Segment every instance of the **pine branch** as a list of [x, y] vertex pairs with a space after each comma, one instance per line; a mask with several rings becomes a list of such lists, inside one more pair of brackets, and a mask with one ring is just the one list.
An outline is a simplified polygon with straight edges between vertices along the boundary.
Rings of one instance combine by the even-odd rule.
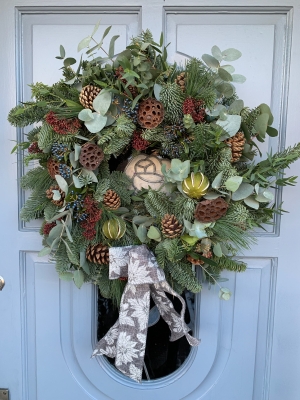
[[18, 127], [24, 127], [43, 120], [44, 116], [47, 114], [48, 110], [47, 108], [37, 106], [36, 103], [25, 103], [17, 106], [10, 110], [8, 116], [8, 120], [11, 125]]
[[50, 184], [54, 184], [55, 180], [53, 180], [46, 169], [42, 167], [38, 167], [30, 170], [22, 177], [21, 176], [20, 185], [24, 190], [33, 189], [35, 189], [44, 193], [45, 196], [45, 191], [52, 185]]
[[180, 285], [194, 293], [197, 293], [201, 291], [202, 287], [194, 273], [192, 269], [192, 265], [193, 264], [182, 261], [183, 262], [172, 263], [168, 263], [167, 266], [168, 271], [174, 280], [178, 282]]
[[178, 196], [175, 201], [174, 204], [174, 209], [176, 217], [182, 222], [185, 219], [191, 222], [193, 221], [194, 217], [195, 208], [197, 203], [198, 202], [190, 198], [186, 198], [182, 196]]
[[184, 101], [183, 94], [179, 86], [175, 83], [166, 83], [162, 88], [160, 95], [160, 100], [164, 107], [165, 111], [165, 121], [175, 125], [179, 123], [182, 120], [183, 116], [182, 106]]
[[49, 203], [50, 201], [46, 196], [44, 191], [40, 191], [40, 189], [35, 189], [27, 200], [20, 213], [20, 217], [23, 221], [28, 222], [33, 219], [35, 219], [39, 218], [43, 216], [43, 212], [45, 208]]
[[163, 218], [164, 215], [172, 213], [170, 200], [168, 196], [164, 193], [160, 192], [157, 192], [151, 189], [150, 189], [145, 199], [144, 203], [149, 213], [154, 217], [158, 217]]

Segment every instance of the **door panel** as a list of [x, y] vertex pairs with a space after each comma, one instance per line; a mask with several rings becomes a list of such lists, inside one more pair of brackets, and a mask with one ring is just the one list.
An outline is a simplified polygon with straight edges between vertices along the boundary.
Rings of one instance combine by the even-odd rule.
[[[201, 346], [192, 349], [186, 362], [174, 373], [164, 378], [138, 384], [123, 376], [103, 358], [89, 359], [96, 342], [96, 288], [88, 283], [79, 290], [71, 283], [58, 280], [53, 263], [36, 255], [41, 246], [38, 221], [18, 225], [17, 210], [21, 208], [28, 194], [18, 190], [16, 178], [24, 173], [21, 153], [14, 164], [9, 154], [11, 143], [7, 140], [3, 146], [2, 171], [7, 171], [3, 179], [6, 194], [1, 196], [3, 214], [2, 225], [3, 262], [0, 271], [8, 283], [0, 295], [0, 314], [4, 329], [0, 330], [1, 343], [6, 343], [0, 359], [0, 387], [9, 387], [12, 400], [119, 399], [149, 399], [262, 400], [298, 400], [299, 383], [296, 377], [300, 370], [299, 358], [294, 357], [299, 351], [300, 321], [292, 321], [296, 313], [292, 310], [300, 279], [293, 254], [297, 246], [296, 237], [300, 212], [294, 200], [300, 193], [300, 187], [284, 190], [284, 198], [291, 215], [285, 215], [265, 232], [258, 232], [259, 244], [251, 251], [241, 256], [250, 266], [244, 274], [224, 274], [229, 280], [226, 285], [235, 293], [229, 302], [219, 302], [216, 288], [205, 288], [196, 298], [195, 317], [195, 336], [201, 338]], [[76, 49], [78, 42], [90, 33], [95, 23], [101, 18], [102, 30], [113, 24], [112, 33], [122, 35], [116, 43], [116, 50], [123, 49], [132, 36], [149, 27], [157, 39], [163, 29], [171, 61], [185, 62], [190, 55], [199, 57], [215, 44], [222, 48], [235, 47], [242, 51], [244, 57], [233, 63], [237, 72], [247, 76], [246, 84], [236, 86], [239, 94], [251, 108], [262, 102], [271, 103], [280, 138], [267, 141], [262, 148], [263, 152], [297, 141], [297, 87], [299, 56], [291, 45], [292, 23], [299, 20], [299, 0], [291, 1], [296, 7], [267, 7], [271, 2], [266, 0], [262, 7], [248, 7], [252, 1], [243, 1], [243, 6], [235, 7], [234, 0], [229, 1], [227, 7], [221, 7], [213, 0], [208, 8], [195, 0], [189, 0], [184, 8], [175, 0], [166, 5], [162, 0], [150, 2], [133, 0], [127, 5], [108, 7], [92, 1], [81, 8], [79, 0], [50, 1], [52, 7], [39, 7], [36, 0], [20, 0], [16, 12], [9, 1], [5, 0], [0, 25], [2, 37], [7, 37], [4, 48], [6, 52], [3, 63], [3, 93], [8, 93], [0, 110], [2, 119], [15, 104], [14, 88], [16, 84], [17, 101], [30, 100], [29, 83], [39, 81], [51, 84], [60, 78], [60, 61], [55, 59], [60, 44], [64, 44], [68, 56], [77, 58]], [[15, 139], [16, 131], [6, 123], [6, 139]], [[294, 26], [294, 46], [300, 35], [298, 22]], [[17, 33], [15, 62], [12, 53], [15, 29]], [[276, 191], [276, 202], [280, 205], [282, 192]], [[297, 165], [291, 168], [290, 174], [297, 174]], [[24, 133], [19, 129], [18, 136], [21, 141]], [[291, 76], [291, 88], [289, 97], [288, 87]], [[14, 11], [16, 15], [15, 28], [13, 23]]]

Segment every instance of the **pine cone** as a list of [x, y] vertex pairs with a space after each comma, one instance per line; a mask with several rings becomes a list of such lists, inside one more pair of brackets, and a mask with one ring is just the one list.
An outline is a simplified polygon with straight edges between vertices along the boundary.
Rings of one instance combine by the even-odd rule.
[[104, 196], [103, 201], [104, 205], [108, 208], [112, 210], [115, 210], [119, 208], [121, 204], [121, 200], [120, 197], [114, 190], [110, 189], [108, 190], [107, 190]]
[[59, 169], [60, 163], [52, 158], [50, 158], [47, 162], [47, 168], [50, 175], [54, 180], [55, 176], [56, 175], [60, 175], [60, 173]]
[[94, 263], [97, 264], [109, 264], [109, 251], [108, 247], [100, 243], [97, 243], [99, 244], [89, 246], [86, 251], [86, 257], [89, 261]]
[[[60, 187], [56, 185], [54, 186], [50, 186], [50, 188], [46, 190], [46, 197], [49, 199], [51, 199], [52, 203], [58, 206], [59, 207], [63, 206], [64, 201], [65, 197], [65, 192], [64, 192], [59, 188]], [[58, 190], [61, 196], [60, 200], [53, 200], [53, 190]]]
[[237, 162], [241, 158], [244, 147], [246, 140], [244, 137], [244, 133], [242, 132], [238, 132], [232, 137], [226, 140], [225, 143], [227, 143], [231, 149], [232, 155], [231, 162]]
[[197, 206], [195, 212], [195, 219], [196, 219], [201, 222], [204, 223], [212, 222], [217, 220], [225, 215], [227, 211], [228, 205], [225, 200], [220, 197], [219, 198], [212, 200], [205, 200], [197, 204]]
[[193, 258], [191, 255], [187, 255], [186, 257], [188, 261], [189, 261], [193, 264], [196, 265], [200, 265], [204, 264], [204, 260], [203, 262], [202, 260]]
[[183, 72], [179, 74], [175, 79], [175, 83], [179, 85], [181, 90], [184, 92], [185, 88], [185, 72]]
[[161, 226], [163, 234], [168, 238], [175, 238], [179, 236], [180, 236], [183, 227], [179, 222], [175, 215], [166, 214], [162, 220], [161, 222]]
[[101, 89], [92, 85], [88, 85], [84, 87], [83, 87], [80, 93], [79, 98], [80, 103], [84, 106], [83, 107], [88, 109], [94, 110], [93, 105], [93, 101], [99, 93], [100, 93]]

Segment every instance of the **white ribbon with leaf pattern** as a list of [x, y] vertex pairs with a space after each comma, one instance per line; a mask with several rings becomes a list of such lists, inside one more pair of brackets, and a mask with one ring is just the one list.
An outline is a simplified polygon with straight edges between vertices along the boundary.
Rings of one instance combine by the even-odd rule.
[[[149, 316], [150, 300], [151, 295], [162, 317], [168, 325], [171, 332], [170, 341], [174, 341], [185, 335], [191, 346], [197, 346], [200, 341], [189, 334], [189, 329], [184, 320], [184, 316], [186, 307], [184, 299], [174, 291], [166, 281], [164, 273], [158, 266], [155, 256], [145, 245], [109, 248], [109, 279], [116, 279], [123, 277], [128, 277], [128, 281], [121, 299], [119, 319], [107, 333], [98, 343], [92, 355], [105, 355], [115, 359], [115, 365], [122, 373], [136, 381], [141, 382], [143, 368]], [[165, 292], [169, 293], [178, 298], [182, 304], [182, 309], [180, 315], [176, 312], [172, 303], [167, 296]]]

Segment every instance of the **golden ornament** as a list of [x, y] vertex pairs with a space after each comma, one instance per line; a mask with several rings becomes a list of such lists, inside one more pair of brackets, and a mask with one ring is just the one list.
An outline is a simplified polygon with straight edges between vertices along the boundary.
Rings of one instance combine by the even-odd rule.
[[[170, 160], [161, 158], [153, 155], [140, 154], [129, 161], [124, 171], [127, 176], [132, 179], [133, 184], [132, 185], [134, 190], [140, 190], [143, 188], [149, 189], [149, 185], [153, 190], [157, 190], [161, 187], [164, 182], [164, 177], [161, 171], [162, 164], [165, 164], [167, 169], [169, 169], [171, 165]], [[162, 188], [162, 192], [165, 192], [164, 188]]]
[[202, 173], [200, 172], [194, 173], [192, 172], [189, 177], [186, 178], [182, 183], [182, 189], [184, 193], [188, 196], [192, 198], [199, 199], [206, 194], [210, 184], [207, 177]]
[[103, 233], [105, 237], [112, 240], [116, 240], [121, 238], [125, 233], [126, 229], [126, 227], [125, 223], [121, 223], [121, 221], [113, 219], [110, 219], [112, 220], [105, 221], [102, 228]]

